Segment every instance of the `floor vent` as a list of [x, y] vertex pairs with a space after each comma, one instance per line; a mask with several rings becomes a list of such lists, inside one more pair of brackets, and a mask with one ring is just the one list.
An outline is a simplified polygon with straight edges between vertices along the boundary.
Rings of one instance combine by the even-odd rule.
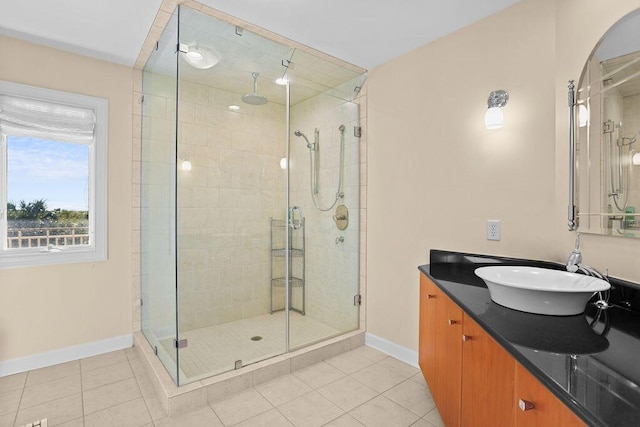
[[24, 427], [47, 427], [48, 425], [47, 419], [46, 418], [41, 420], [26, 424]]

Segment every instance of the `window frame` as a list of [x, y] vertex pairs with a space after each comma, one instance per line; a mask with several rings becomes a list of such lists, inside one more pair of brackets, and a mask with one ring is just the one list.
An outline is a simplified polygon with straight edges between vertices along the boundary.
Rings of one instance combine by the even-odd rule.
[[0, 94], [15, 96], [79, 107], [93, 109], [96, 117], [95, 129], [93, 142], [89, 144], [89, 163], [88, 167], [89, 177], [89, 244], [64, 247], [62, 251], [54, 250], [47, 250], [43, 247], [27, 248], [6, 248], [7, 236], [7, 136], [0, 131], [0, 182], [0, 240], [0, 264], [0, 268], [103, 261], [108, 259], [107, 224], [107, 170], [108, 140], [107, 136], [108, 118], [108, 100], [101, 98], [26, 85], [0, 80]]

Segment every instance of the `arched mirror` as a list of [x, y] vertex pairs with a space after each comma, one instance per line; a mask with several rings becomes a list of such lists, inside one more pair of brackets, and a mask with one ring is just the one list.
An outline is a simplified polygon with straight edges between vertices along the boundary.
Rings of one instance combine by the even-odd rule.
[[[578, 84], [573, 112], [575, 116], [572, 129], [575, 134], [575, 199], [577, 207], [577, 224], [580, 232], [625, 237], [640, 238], [640, 9], [625, 16], [610, 28], [594, 48], [584, 67]], [[570, 229], [572, 215], [570, 206]]]

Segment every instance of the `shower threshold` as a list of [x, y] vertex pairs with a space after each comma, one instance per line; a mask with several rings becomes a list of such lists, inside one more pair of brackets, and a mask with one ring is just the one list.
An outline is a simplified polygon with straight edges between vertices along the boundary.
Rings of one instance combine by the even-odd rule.
[[[169, 415], [173, 415], [181, 413], [222, 400], [231, 395], [338, 355], [364, 345], [365, 333], [364, 329], [358, 329], [288, 353], [275, 355], [267, 359], [241, 367], [242, 368], [195, 380], [185, 385], [178, 387], [168, 373], [141, 332], [134, 333], [134, 345], [149, 375], [165, 412]], [[254, 342], [249, 339], [259, 334], [254, 333], [248, 338], [251, 345], [264, 341], [265, 339]], [[181, 349], [180, 359], [184, 362]]]

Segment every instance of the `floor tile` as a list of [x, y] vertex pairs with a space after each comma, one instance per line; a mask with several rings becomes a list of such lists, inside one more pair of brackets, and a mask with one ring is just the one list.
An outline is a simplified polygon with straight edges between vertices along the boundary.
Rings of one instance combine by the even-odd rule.
[[21, 409], [51, 401], [64, 397], [81, 393], [81, 383], [79, 373], [74, 375], [54, 380], [33, 386], [25, 388], [23, 394], [20, 404]]
[[0, 394], [0, 416], [8, 413], [13, 413], [17, 412], [20, 402], [22, 395], [22, 388], [17, 390], [1, 393]]
[[423, 419], [436, 427], [445, 427], [441, 417], [437, 409], [438, 408], [435, 408], [426, 415], [423, 418]]
[[326, 360], [327, 363], [345, 373], [350, 374], [358, 371], [362, 369], [375, 363], [374, 361], [370, 359], [350, 351]]
[[156, 393], [154, 386], [150, 377], [146, 374], [140, 375], [135, 377], [141, 392], [143, 396], [155, 395]]
[[426, 381], [422, 372], [420, 372], [416, 374], [409, 378], [412, 381], [416, 383], [424, 386], [428, 388]]
[[139, 353], [135, 347], [132, 347], [124, 349], [125, 354], [127, 357], [129, 361], [131, 361], [139, 358]]
[[217, 415], [225, 425], [232, 425], [241, 422], [274, 408], [263, 396], [254, 389], [250, 389], [237, 394], [228, 399], [212, 404], [211, 406]]
[[235, 427], [293, 427], [294, 425], [287, 420], [278, 410], [273, 409], [266, 412], [255, 417], [249, 419], [241, 423], [234, 426]]
[[128, 359], [124, 350], [120, 350], [111, 352], [87, 358], [81, 360], [81, 371], [86, 372], [95, 369], [101, 368], [123, 362], [128, 361]]
[[143, 396], [148, 410], [154, 422], [167, 417], [167, 414], [164, 409], [159, 399], [156, 395], [149, 395], [147, 396]]
[[135, 376], [139, 376], [148, 374], [147, 373], [147, 371], [145, 367], [145, 363], [142, 359], [138, 358], [139, 359], [134, 359], [129, 361], [129, 363]]
[[379, 362], [389, 356], [384, 353], [366, 345], [363, 345], [351, 351], [353, 353], [369, 359], [375, 362]]
[[368, 427], [387, 427], [391, 426], [398, 427], [408, 427], [420, 418], [417, 415], [383, 396], [379, 396], [354, 409], [350, 413], [353, 417]]
[[110, 427], [114, 426], [123, 427], [140, 427], [150, 423], [152, 420], [146, 406], [143, 398], [139, 398], [134, 400], [117, 405], [85, 416], [85, 427]]
[[359, 371], [353, 374], [352, 377], [376, 391], [381, 393], [406, 380], [405, 376], [401, 375], [395, 371], [378, 364], [374, 364]]
[[80, 372], [80, 361], [77, 360], [69, 362], [29, 371], [25, 387], [29, 387], [33, 386], [54, 380], [74, 375], [78, 375]]
[[318, 393], [314, 391], [297, 398], [278, 407], [278, 410], [291, 422], [298, 427], [310, 427], [321, 426], [337, 418], [343, 414], [342, 410]]
[[0, 427], [13, 427], [16, 415], [15, 411], [14, 413], [3, 414], [5, 415], [0, 415]]
[[296, 398], [311, 391], [311, 388], [295, 376], [290, 374], [257, 386], [256, 385], [256, 390], [270, 402], [274, 406], [278, 406]]
[[79, 393], [75, 395], [65, 397], [44, 403], [19, 410], [16, 421], [16, 425], [21, 426], [36, 421], [47, 418], [49, 426], [53, 426], [74, 420], [83, 416], [82, 397]]
[[425, 418], [421, 418], [413, 424], [412, 423], [411, 427], [437, 427], [433, 424], [432, 424], [424, 419]]
[[419, 368], [414, 367], [399, 360], [389, 356], [378, 362], [378, 365], [383, 366], [390, 369], [395, 371], [399, 374], [406, 378], [410, 378], [420, 372]]
[[134, 376], [128, 361], [125, 361], [112, 365], [87, 371], [83, 371], [81, 376], [82, 382], [82, 390], [88, 390], [127, 379]]
[[345, 376], [343, 372], [325, 362], [321, 362], [293, 372], [292, 374], [314, 389], [321, 387]]
[[141, 397], [140, 391], [134, 378], [88, 390], [83, 393], [84, 407], [85, 416], [86, 415]]
[[58, 425], [55, 427], [84, 427], [84, 419], [82, 418], [78, 418], [74, 420], [72, 420]]
[[348, 376], [338, 380], [318, 389], [319, 393], [345, 411], [349, 411], [369, 400], [379, 395], [379, 393], [366, 386], [353, 378]]
[[436, 407], [431, 395], [427, 387], [418, 384], [412, 381], [407, 380], [385, 392], [383, 395], [393, 401], [397, 403], [421, 417], [425, 415]]
[[210, 407], [208, 406], [180, 415], [164, 418], [154, 423], [155, 427], [178, 427], [195, 426], [218, 427], [224, 427], [224, 424], [219, 419]]
[[3, 377], [0, 377], [0, 394], [7, 392], [24, 388], [27, 376], [27, 372], [11, 375]]
[[349, 414], [344, 414], [344, 415], [324, 425], [324, 427], [363, 427], [363, 424], [358, 421]]
[[264, 383], [254, 382], [255, 386], [205, 407], [176, 416], [168, 417], [162, 406], [140, 357], [132, 350], [122, 350], [72, 362], [0, 378], [0, 427], [12, 427], [47, 418], [50, 426], [71, 427], [98, 426], [143, 427], [204, 425], [214, 427], [234, 426], [247, 427], [306, 427], [321, 426], [336, 427], [389, 426], [444, 427], [422, 375], [418, 369], [368, 347], [364, 346]]

